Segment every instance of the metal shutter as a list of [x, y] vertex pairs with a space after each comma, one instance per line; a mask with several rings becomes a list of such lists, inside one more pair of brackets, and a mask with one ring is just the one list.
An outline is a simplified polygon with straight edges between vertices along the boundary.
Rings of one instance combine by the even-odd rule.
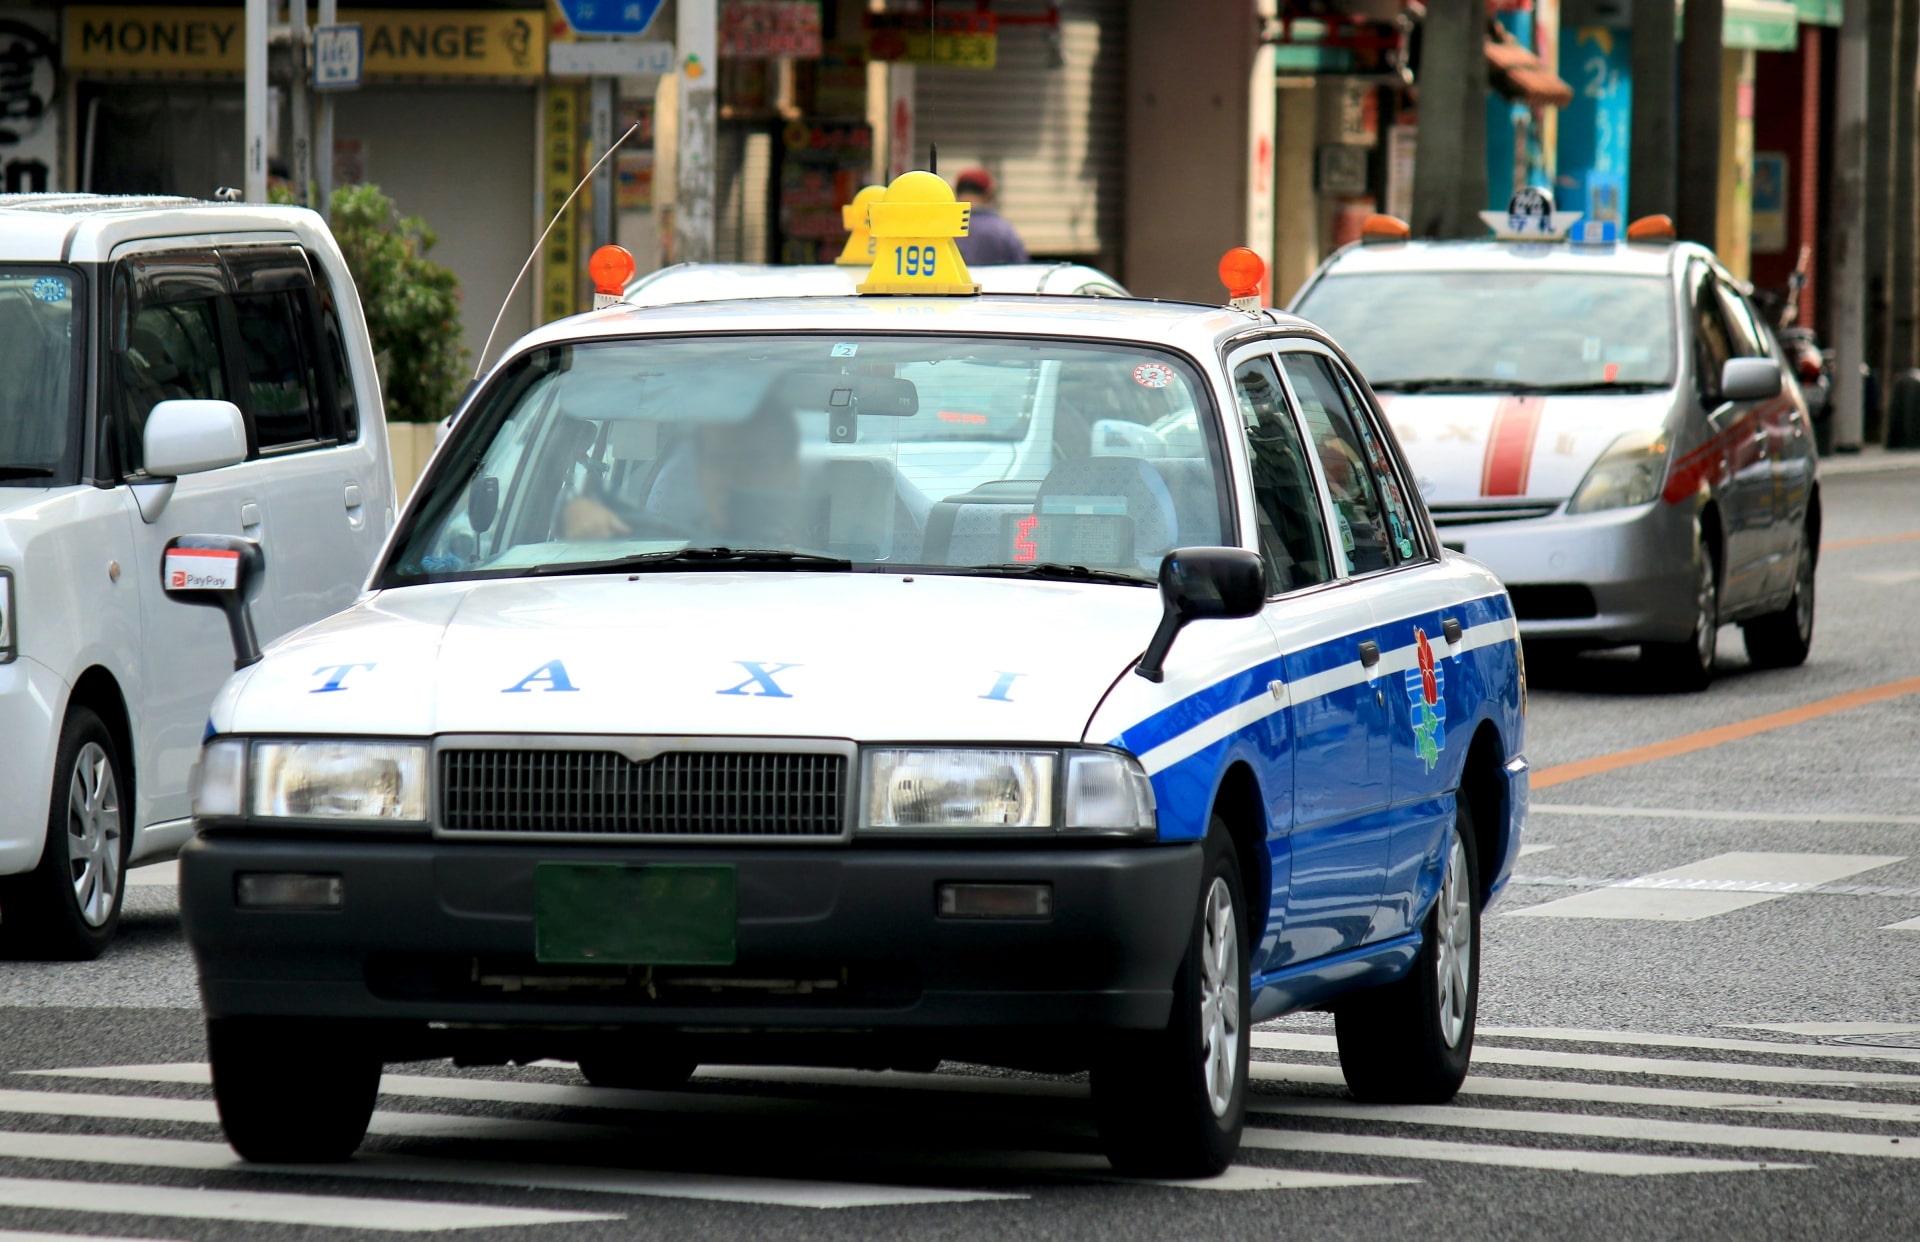
[[1033, 27], [1001, 27], [995, 68], [989, 71], [918, 66], [916, 80], [916, 158], [923, 159], [929, 142], [938, 145], [939, 170], [949, 179], [969, 165], [985, 166], [998, 180], [998, 207], [1015, 225], [1032, 254], [1106, 256], [1111, 267], [1121, 249], [1125, 129], [1125, 0], [1066, 0], [1061, 6], [1061, 65], [1056, 64], [1048, 32]]

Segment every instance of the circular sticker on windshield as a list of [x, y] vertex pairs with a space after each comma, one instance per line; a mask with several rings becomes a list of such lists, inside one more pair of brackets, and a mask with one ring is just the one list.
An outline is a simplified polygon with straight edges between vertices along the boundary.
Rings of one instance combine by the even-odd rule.
[[52, 277], [42, 277], [33, 284], [33, 294], [39, 300], [45, 303], [55, 303], [65, 300], [69, 294], [69, 286], [65, 280]]
[[1131, 374], [1136, 383], [1149, 388], [1161, 389], [1170, 385], [1174, 378], [1174, 372], [1170, 366], [1160, 363], [1145, 363], [1136, 367]]

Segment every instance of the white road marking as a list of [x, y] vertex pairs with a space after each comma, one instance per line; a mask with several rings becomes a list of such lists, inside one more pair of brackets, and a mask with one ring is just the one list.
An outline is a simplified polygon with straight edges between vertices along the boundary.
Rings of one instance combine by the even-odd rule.
[[1658, 808], [1588, 804], [1568, 804], [1534, 801], [1529, 804], [1529, 813], [1606, 818], [1636, 818], [1690, 821], [1790, 823], [1799, 824], [1846, 824], [1888, 826], [1920, 826], [1920, 815], [1880, 815], [1868, 813], [1823, 812], [1799, 813], [1758, 810], [1712, 810], [1685, 808]]
[[513, 1208], [440, 1201], [375, 1199], [112, 1183], [0, 1178], [0, 1206], [186, 1219], [332, 1227], [366, 1231], [433, 1232], [467, 1228], [524, 1226], [622, 1219], [616, 1214]]
[[1522, 844], [1518, 857], [1524, 858], [1542, 852], [1557, 848], [1555, 844], [1537, 843]]
[[138, 1239], [64, 1233], [26, 1232], [7, 1230], [0, 1230], [0, 1242], [163, 1242], [155, 1239]]
[[1279, 1131], [1249, 1127], [1243, 1134], [1243, 1147], [1265, 1150], [1410, 1159], [1621, 1176], [1796, 1169], [1811, 1167], [1806, 1165], [1522, 1147], [1310, 1131]]
[[[1477, 1035], [1552, 1041], [1732, 1051], [1815, 1058], [1843, 1058], [1900, 1061], [1920, 1061], [1920, 1051], [1878, 1050], [1864, 1047], [1823, 1044], [1783, 1043], [1775, 1041], [1584, 1029], [1499, 1026], [1477, 1026]], [[1920, 1027], [1903, 1028], [1917, 1031]]]
[[[407, 1157], [382, 1153], [363, 1154], [344, 1164], [266, 1165], [244, 1163], [223, 1143], [94, 1135], [0, 1132], [0, 1156], [174, 1169], [497, 1186], [825, 1209], [1021, 1199], [1029, 1196], [1015, 1193], [608, 1168]], [[360, 1202], [377, 1209], [389, 1203], [414, 1207], [412, 1201], [326, 1199], [320, 1202]], [[560, 1213], [554, 1219], [575, 1220], [619, 1219], [619, 1215]], [[549, 1223], [543, 1220], [474, 1222], [478, 1224]], [[400, 1228], [374, 1222], [366, 1228]], [[215, 1191], [186, 1192], [213, 1195]]]
[[1817, 1038], [1836, 1036], [1920, 1033], [1920, 1024], [1901, 1023], [1847, 1022], [1811, 1022], [1778, 1024], [1726, 1024], [1735, 1029], [1758, 1029]]
[[[1646, 1087], [1618, 1084], [1480, 1076], [1469, 1076], [1461, 1087], [1461, 1095], [1631, 1106], [1697, 1109], [1766, 1115], [1804, 1115], [1920, 1124], [1920, 1105], [1911, 1104]], [[1253, 1081], [1343, 1086], [1345, 1081], [1339, 1067], [1255, 1061], [1249, 1069]]]
[[[1508, 1065], [1609, 1073], [1799, 1085], [1878, 1085], [1920, 1088], [1920, 1076], [1875, 1072], [1621, 1056], [1544, 1050], [1475, 1046], [1473, 1060], [1480, 1065]], [[1337, 1047], [1333, 1036], [1258, 1030], [1249, 1033], [1253, 1047], [1272, 1050], [1334, 1053]]]
[[1884, 1135], [1661, 1120], [1647, 1118], [1436, 1105], [1370, 1105], [1351, 1102], [1299, 1101], [1263, 1103], [1259, 1111], [1279, 1115], [1574, 1137], [1596, 1138], [1911, 1160], [1920, 1160], [1920, 1144], [1910, 1136]]
[[1920, 569], [1857, 572], [1851, 576], [1856, 580], [1879, 585], [1899, 585], [1920, 580]]
[[1909, 930], [1920, 931], [1920, 916], [1912, 919], [1905, 920], [1884, 926], [1881, 930]]
[[170, 861], [165, 863], [154, 864], [133, 868], [126, 873], [126, 884], [131, 887], [150, 886], [178, 886], [178, 861]]
[[1697, 921], [1771, 900], [1779, 896], [1902, 861], [1902, 856], [1732, 852], [1522, 909], [1507, 911], [1504, 916], [1663, 921]]

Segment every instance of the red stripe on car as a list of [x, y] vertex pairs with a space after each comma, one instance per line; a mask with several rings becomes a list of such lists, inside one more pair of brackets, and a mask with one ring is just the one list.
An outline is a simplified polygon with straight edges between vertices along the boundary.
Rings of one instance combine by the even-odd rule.
[[1526, 493], [1531, 460], [1544, 409], [1544, 398], [1520, 396], [1502, 397], [1496, 407], [1485, 450], [1480, 493], [1485, 496], [1520, 496]]

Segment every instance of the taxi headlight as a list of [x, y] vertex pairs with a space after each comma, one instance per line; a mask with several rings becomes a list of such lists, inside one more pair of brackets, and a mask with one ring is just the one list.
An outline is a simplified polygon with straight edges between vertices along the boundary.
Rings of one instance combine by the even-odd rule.
[[[876, 831], [933, 832], [995, 830], [1151, 834], [1156, 828], [1151, 786], [1136, 760], [1117, 752], [992, 749], [922, 749], [890, 748], [869, 750], [865, 753], [863, 829]], [[1065, 766], [1064, 789], [1058, 776]]]
[[247, 743], [241, 738], [218, 738], [205, 745], [192, 775], [192, 814], [197, 819], [219, 819], [236, 818], [244, 814]]
[[1625, 433], [1617, 438], [1590, 470], [1569, 502], [1568, 511], [1572, 515], [1647, 504], [1658, 497], [1664, 482], [1670, 446], [1669, 438], [1663, 429], [1647, 429]]
[[427, 817], [427, 749], [424, 745], [395, 742], [287, 741], [253, 743], [250, 760], [250, 812], [253, 817], [392, 823], [423, 823]]

